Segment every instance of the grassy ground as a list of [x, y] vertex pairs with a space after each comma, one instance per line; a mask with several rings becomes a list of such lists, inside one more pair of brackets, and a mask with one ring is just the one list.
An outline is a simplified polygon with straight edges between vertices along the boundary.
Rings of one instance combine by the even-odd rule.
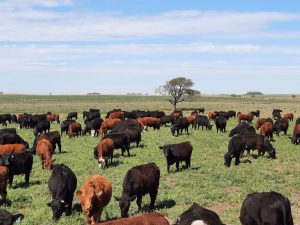
[[[148, 133], [143, 133], [141, 148], [136, 148], [133, 143], [131, 149], [132, 157], [122, 157], [119, 150], [115, 150], [114, 165], [104, 170], [99, 169], [96, 161], [93, 157], [93, 149], [100, 139], [88, 136], [70, 139], [64, 135], [62, 139], [63, 154], [54, 154], [57, 163], [64, 163], [73, 169], [78, 179], [78, 189], [89, 176], [96, 173], [106, 176], [113, 181], [113, 196], [121, 196], [123, 179], [127, 170], [135, 165], [154, 161], [161, 168], [161, 177], [158, 197], [156, 203], [157, 209], [170, 218], [174, 220], [194, 202], [215, 210], [226, 224], [239, 225], [239, 210], [245, 196], [254, 191], [277, 191], [287, 196], [293, 204], [292, 209], [296, 224], [300, 222], [300, 169], [299, 146], [292, 146], [288, 137], [291, 133], [294, 123], [291, 123], [287, 136], [275, 137], [276, 142], [273, 143], [277, 151], [277, 160], [271, 160], [266, 157], [255, 158], [257, 151], [251, 156], [242, 159], [242, 163], [236, 167], [226, 168], [223, 164], [223, 157], [229, 141], [228, 132], [224, 134], [217, 133], [214, 127], [212, 131], [191, 130], [190, 134], [172, 138], [169, 127], [164, 127], [157, 131], [150, 129]], [[103, 113], [114, 108], [121, 108], [125, 110], [139, 109], [152, 110], [157, 109], [169, 111], [171, 105], [160, 97], [95, 96], [0, 96], [0, 113], [18, 113], [25, 112], [40, 113], [49, 111], [60, 113], [62, 119], [68, 111], [76, 111], [80, 112], [89, 108], [100, 108]], [[22, 184], [24, 180], [24, 176], [16, 176], [14, 183], [15, 188], [8, 190], [8, 198], [12, 203], [0, 206], [12, 212], [19, 212], [25, 214], [25, 221], [21, 224], [51, 224], [52, 211], [46, 204], [50, 199], [47, 183], [50, 173], [41, 169], [40, 159], [35, 156], [29, 188], [23, 188]], [[232, 109], [244, 112], [260, 109], [263, 116], [271, 116], [272, 108], [281, 108], [286, 112], [293, 112], [300, 117], [300, 97], [293, 98], [286, 96], [249, 97], [235, 98], [224, 96], [217, 97], [201, 97], [192, 102], [186, 102], [178, 106], [187, 110], [184, 114], [189, 114], [191, 108], [203, 107], [207, 110], [227, 110]], [[171, 174], [166, 173], [166, 164], [164, 156], [158, 146], [165, 144], [182, 142], [188, 139], [194, 147], [192, 158], [192, 168], [175, 173], [175, 164], [171, 168]], [[64, 217], [56, 224], [85, 224], [84, 215], [80, 212], [79, 199], [75, 198], [74, 213], [69, 217]], [[120, 211], [117, 203], [113, 198], [102, 215], [103, 220], [120, 217]], [[17, 130], [21, 136], [31, 144], [33, 141], [33, 130]], [[130, 215], [138, 214], [136, 203], [132, 202], [130, 209]], [[236, 125], [236, 121], [231, 118], [227, 127], [228, 131]], [[143, 205], [147, 206], [150, 202], [149, 195], [143, 198]], [[50, 130], [59, 130], [59, 126], [54, 122]], [[82, 115], [80, 114], [79, 122], [82, 122]]]

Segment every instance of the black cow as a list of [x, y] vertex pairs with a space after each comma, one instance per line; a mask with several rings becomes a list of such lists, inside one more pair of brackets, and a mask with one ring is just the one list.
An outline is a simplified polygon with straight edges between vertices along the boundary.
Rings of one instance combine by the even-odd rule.
[[18, 134], [6, 133], [2, 133], [4, 134], [0, 134], [0, 143], [1, 145], [6, 144], [24, 144], [26, 149], [30, 148], [29, 147], [29, 146], [28, 142], [23, 140]]
[[36, 126], [34, 131], [34, 135], [36, 136], [40, 133], [46, 132], [50, 132], [50, 121], [46, 120], [42, 120], [44, 121], [39, 121]]
[[227, 119], [228, 120], [230, 118], [228, 112], [223, 111], [219, 111], [221, 112], [218, 112], [218, 117], [223, 117]]
[[229, 118], [233, 117], [236, 118], [236, 111], [231, 110], [227, 112]]
[[3, 129], [0, 129], [0, 134], [7, 133], [16, 134], [17, 132], [16, 133], [16, 128], [7, 128]]
[[169, 116], [164, 116], [160, 118], [160, 125], [165, 125], [166, 128], [167, 123], [173, 123], [173, 119], [172, 115], [167, 115]]
[[220, 132], [226, 132], [226, 128], [227, 120], [225, 117], [221, 116], [219, 118], [218, 116], [215, 120], [216, 127], [217, 129], [217, 133], [219, 130], [220, 128]]
[[282, 118], [281, 114], [282, 110], [278, 109], [273, 109], [272, 114], [273, 118], [276, 120], [280, 120]]
[[297, 118], [296, 123], [297, 124], [295, 125], [300, 124], [300, 116], [299, 118]]
[[37, 115], [29, 116], [30, 120], [30, 128], [33, 128], [37, 126], [37, 125], [40, 121], [44, 121], [47, 120], [47, 115], [45, 114], [39, 114], [41, 115]]
[[78, 115], [77, 112], [72, 112], [68, 113], [68, 114], [66, 118], [67, 120], [74, 119], [78, 119]]
[[94, 136], [98, 136], [99, 134], [99, 130], [103, 121], [103, 119], [99, 118], [97, 118], [87, 122], [85, 126], [85, 127], [82, 132], [84, 136], [85, 135], [87, 134], [85, 133], [89, 133], [91, 136], [91, 131], [94, 130]]
[[42, 139], [46, 139], [51, 142], [53, 149], [53, 153], [55, 150], [57, 144], [59, 151], [60, 154], [61, 152], [61, 136], [59, 132], [57, 131], [53, 131], [51, 132], [45, 133], [38, 135], [35, 139], [33, 143], [32, 149], [31, 149], [33, 154], [36, 154], [36, 148], [38, 141]]
[[252, 111], [249, 113], [254, 114], [252, 115], [258, 118], [260, 117], [260, 110], [255, 110], [257, 111]]
[[220, 217], [213, 211], [203, 207], [195, 203], [193, 203], [193, 204], [190, 208], [180, 215], [180, 216], [177, 220], [175, 225], [192, 225], [190, 224], [197, 225], [225, 225], [220, 219]]
[[160, 178], [160, 170], [155, 163], [149, 163], [147, 164], [139, 165], [131, 168], [126, 174], [123, 183], [123, 189], [122, 196], [116, 199], [119, 203], [120, 208], [122, 217], [128, 217], [128, 211], [130, 206], [130, 202], [137, 198], [138, 210], [141, 210], [142, 199], [143, 195], [147, 194], [149, 193], [151, 200], [150, 206], [150, 210], [153, 210], [158, 191], [159, 182]]
[[98, 112], [89, 112], [86, 116], [86, 117], [84, 121], [85, 125], [88, 121], [90, 121], [97, 118], [101, 118], [100, 113]]
[[200, 113], [204, 113], [205, 111], [205, 109], [203, 108], [198, 108], [198, 112]]
[[12, 123], [11, 122], [11, 114], [1, 114], [0, 117], [0, 124], [1, 124], [6, 127], [7, 127], [7, 123], [6, 122]]
[[13, 123], [17, 123], [17, 116], [14, 114], [12, 114], [11, 117], [11, 122]]
[[279, 135], [279, 134], [282, 130], [286, 136], [289, 125], [289, 120], [284, 118], [283, 119], [277, 120], [273, 126], [273, 132], [277, 134], [278, 137]]
[[129, 153], [130, 145], [130, 137], [128, 133], [126, 132], [121, 132], [119, 133], [111, 133], [106, 135], [101, 139], [109, 138], [113, 141], [114, 145], [114, 149], [118, 149], [121, 148], [122, 156], [124, 156], [124, 153], [126, 149], [129, 157], [130, 155], [130, 151]]
[[0, 224], [3, 225], [13, 225], [15, 222], [20, 221], [24, 219], [24, 215], [19, 213], [17, 214], [12, 214], [9, 212], [3, 209], [0, 209]]
[[71, 214], [73, 198], [74, 196], [74, 192], [77, 186], [77, 179], [75, 174], [70, 168], [63, 164], [55, 165], [54, 164], [51, 176], [48, 181], [48, 187], [51, 193], [52, 197], [52, 201], [47, 205], [51, 207], [53, 214], [53, 220], [58, 220], [62, 215], [64, 211], [67, 217]]
[[185, 161], [186, 167], [186, 168], [190, 167], [191, 163], [191, 156], [193, 148], [193, 147], [189, 141], [185, 142], [184, 142], [177, 144], [170, 144], [158, 147], [161, 149], [162, 149], [167, 161], [167, 170], [169, 173], [170, 165], [176, 163], [176, 170], [179, 171], [179, 162]]
[[248, 194], [244, 200], [240, 212], [240, 221], [242, 225], [260, 225], [264, 224], [269, 225], [294, 225], [291, 208], [291, 205], [289, 199], [279, 193], [275, 192], [263, 192], [259, 193], [255, 191], [254, 193]]
[[76, 122], [75, 120], [66, 120], [64, 121], [60, 124], [61, 130], [61, 136], [65, 131], [66, 134], [66, 136], [69, 128], [69, 125]]
[[100, 109], [95, 109], [91, 108], [90, 107], [89, 112], [96, 112], [100, 113]]
[[276, 151], [268, 139], [264, 139], [266, 138], [262, 135], [260, 135], [254, 134], [256, 135], [236, 135], [231, 138], [228, 145], [228, 151], [224, 156], [224, 160], [225, 160], [224, 164], [229, 167], [230, 167], [231, 162], [232, 158], [235, 158], [235, 165], [238, 165], [240, 162], [240, 157], [242, 153], [246, 150], [250, 153], [250, 150], [254, 150], [257, 149], [258, 151], [258, 155], [260, 156], [264, 155], [266, 151], [267, 151], [270, 157], [274, 159], [276, 158]]
[[234, 128], [230, 131], [229, 136], [230, 137], [234, 136], [236, 134], [241, 134], [245, 135], [256, 134], [255, 128], [248, 123], [246, 122], [242, 122], [240, 123]]
[[160, 118], [164, 116], [165, 116], [165, 112], [161, 111], [147, 111], [144, 113], [144, 117], [151, 117]]
[[90, 113], [87, 111], [83, 111], [82, 115], [83, 113], [83, 119], [87, 118], [85, 117]]
[[114, 127], [111, 132], [112, 134], [115, 133], [125, 133], [129, 136], [130, 142], [136, 142], [136, 146], [137, 148], [141, 140], [141, 138], [142, 128], [141, 128], [139, 123], [135, 120], [138, 123], [132, 122], [125, 122], [127, 121], [121, 122]]
[[171, 130], [173, 137], [175, 134], [175, 130], [177, 133], [176, 137], [177, 136], [179, 135], [179, 130], [181, 135], [183, 130], [184, 129], [187, 133], [189, 135], [188, 129], [189, 125], [189, 123], [187, 119], [185, 118], [178, 118], [174, 123], [172, 127], [171, 126]]
[[26, 174], [25, 175], [25, 183], [28, 187], [29, 183], [30, 173], [31, 173], [33, 162], [33, 155], [29, 152], [21, 152], [23, 153], [6, 154], [1, 157], [0, 158], [0, 166], [6, 166], [9, 170], [9, 185], [11, 188], [13, 181], [14, 175]]
[[203, 127], [206, 127], [206, 129], [211, 130], [213, 125], [211, 125], [209, 121], [207, 116], [199, 115], [194, 121], [192, 126], [194, 129], [198, 128], [198, 130], [201, 125], [203, 131]]

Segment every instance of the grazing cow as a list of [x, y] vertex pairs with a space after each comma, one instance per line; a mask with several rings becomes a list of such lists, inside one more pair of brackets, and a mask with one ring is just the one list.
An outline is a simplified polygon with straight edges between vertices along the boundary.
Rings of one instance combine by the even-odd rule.
[[33, 144], [32, 148], [31, 150], [33, 154], [36, 154], [36, 146], [38, 141], [42, 139], [46, 139], [50, 141], [53, 147], [53, 153], [55, 150], [57, 145], [59, 149], [59, 153], [61, 153], [61, 136], [59, 132], [58, 131], [54, 131], [52, 132], [44, 133], [37, 136], [34, 141]]
[[14, 175], [18, 175], [25, 174], [25, 186], [29, 186], [30, 173], [31, 173], [33, 162], [33, 155], [29, 152], [23, 152], [19, 153], [9, 154], [0, 157], [0, 166], [6, 166], [9, 170], [9, 183], [10, 187], [12, 186]]
[[2, 134], [0, 134], [0, 145], [9, 144], [21, 144], [25, 145], [26, 149], [30, 148], [29, 147], [29, 146], [28, 142], [23, 140], [18, 134], [4, 133]]
[[189, 124], [193, 124], [193, 123], [197, 117], [193, 115], [191, 116], [187, 116], [183, 118], [186, 118]]
[[220, 217], [213, 211], [203, 207], [195, 203], [193, 203], [193, 204], [190, 208], [180, 215], [180, 216], [177, 220], [175, 225], [225, 225], [220, 219]]
[[163, 111], [147, 111], [145, 112], [144, 112], [142, 117], [149, 117], [160, 118], [166, 115], [165, 114]]
[[53, 216], [53, 220], [58, 220], [62, 215], [64, 211], [67, 217], [71, 214], [73, 198], [77, 185], [77, 179], [75, 174], [70, 168], [63, 164], [55, 165], [54, 164], [51, 176], [48, 181], [48, 188], [51, 193], [52, 197], [52, 201], [48, 205], [52, 210]]
[[99, 118], [97, 118], [87, 122], [85, 126], [85, 127], [82, 132], [84, 136], [85, 135], [87, 134], [85, 133], [89, 133], [91, 136], [92, 131], [94, 131], [93, 136], [97, 136], [99, 135], [99, 131], [101, 126], [103, 122], [103, 119]]
[[165, 125], [166, 128], [167, 123], [173, 123], [173, 116], [171, 115], [167, 115], [169, 116], [164, 116], [160, 118], [160, 125]]
[[142, 128], [141, 128], [139, 123], [135, 120], [137, 122], [133, 122], [133, 121], [128, 123], [128, 120], [125, 120], [123, 124], [123, 122], [119, 123], [115, 126], [111, 132], [112, 134], [115, 133], [121, 133], [123, 132], [128, 134], [129, 135], [130, 143], [135, 142], [136, 142], [136, 146], [137, 148], [141, 140], [141, 138]]
[[260, 134], [269, 139], [269, 140], [273, 140], [273, 125], [269, 122], [265, 122], [260, 128]]
[[191, 163], [191, 156], [193, 148], [193, 147], [189, 141], [185, 142], [184, 142], [177, 144], [170, 144], [158, 147], [161, 149], [162, 149], [167, 161], [167, 170], [169, 173], [170, 165], [176, 163], [176, 170], [179, 171], [179, 162], [185, 161], [186, 167], [186, 168], [190, 167]]
[[292, 113], [287, 113], [285, 114], [284, 114], [283, 118], [290, 120], [288, 121], [293, 121], [294, 117], [294, 114]]
[[119, 206], [121, 211], [121, 217], [128, 217], [128, 211], [130, 206], [130, 202], [137, 198], [137, 203], [139, 212], [141, 209], [142, 200], [142, 196], [149, 193], [151, 201], [150, 206], [150, 210], [153, 210], [158, 191], [159, 182], [160, 178], [160, 170], [155, 163], [148, 163], [132, 167], [126, 174], [123, 183], [123, 191], [121, 197], [115, 197], [118, 202], [119, 202]]
[[277, 134], [278, 137], [279, 135], [279, 134], [282, 130], [286, 136], [289, 125], [289, 120], [287, 119], [282, 118], [284, 119], [277, 120], [273, 126], [273, 132]]
[[49, 114], [47, 114], [47, 118], [50, 122], [51, 120], [51, 124], [54, 120], [55, 121], [59, 124], [60, 124], [59, 114], [53, 113]]
[[7, 127], [7, 123], [6, 123], [7, 121], [10, 125], [11, 121], [11, 114], [1, 114], [0, 117], [0, 122], [3, 126]]
[[67, 136], [67, 134], [70, 124], [77, 122], [74, 120], [66, 120], [64, 121], [60, 124], [61, 130], [61, 134], [62, 136], [63, 132], [65, 132]]
[[255, 128], [248, 123], [246, 122], [242, 122], [240, 123], [234, 128], [230, 131], [229, 136], [230, 137], [231, 137], [237, 134], [247, 135], [252, 134], [256, 134]]
[[113, 140], [109, 138], [104, 138], [106, 139], [102, 139], [94, 149], [94, 158], [98, 160], [98, 164], [100, 168], [108, 167], [108, 163], [107, 162], [110, 157], [110, 163], [112, 166], [112, 162], [114, 150], [114, 145]]
[[245, 149], [249, 152], [248, 153], [249, 155], [251, 149], [253, 150], [257, 149], [258, 150], [258, 154], [259, 156], [263, 155], [267, 151], [269, 155], [272, 159], [276, 159], [276, 151], [271, 144], [268, 139], [265, 139], [263, 135], [246, 135], [248, 136], [240, 135], [234, 135], [230, 140], [228, 146], [228, 151], [224, 156], [224, 160], [225, 160], [224, 164], [229, 167], [230, 167], [231, 162], [232, 158], [235, 158], [235, 165], [238, 165], [240, 162], [240, 157]]
[[112, 140], [114, 145], [114, 149], [118, 149], [121, 148], [122, 157], [123, 155], [124, 157], [124, 153], [126, 149], [129, 157], [130, 155], [130, 151], [129, 153], [130, 145], [130, 137], [128, 133], [126, 132], [121, 132], [119, 133], [111, 133], [106, 135], [101, 139], [103, 140], [107, 138], [111, 139]]
[[111, 181], [104, 177], [99, 175], [94, 175], [90, 177], [89, 177], [85, 183], [83, 185], [80, 190], [76, 192], [76, 195], [80, 198], [82, 210], [85, 213], [88, 224], [94, 224], [100, 222], [102, 212], [105, 206], [108, 205], [112, 195], [112, 190]]
[[208, 118], [211, 119], [215, 119], [218, 115], [218, 113], [216, 112], [208, 112]]
[[148, 127], [153, 127], [154, 130], [157, 129], [159, 130], [160, 128], [160, 119], [155, 117], [145, 117], [141, 118], [138, 118], [137, 120], [141, 125], [143, 128], [144, 126], [144, 130], [147, 130]]
[[98, 225], [170, 225], [169, 221], [167, 220], [165, 216], [157, 212], [152, 212], [154, 213], [145, 213], [140, 215], [132, 216], [133, 217], [119, 219], [105, 222], [103, 222], [100, 224]]
[[121, 122], [121, 120], [116, 118], [117, 119], [108, 119], [102, 122], [99, 132], [102, 137], [105, 134], [107, 134], [107, 131], [112, 129], [116, 124]]
[[[7, 192], [6, 188], [7, 190], [7, 182], [9, 175], [8, 177], [9, 171], [9, 169], [8, 168], [4, 166], [0, 166], [0, 189], [1, 201], [4, 202], [6, 201]], [[1, 223], [1, 219], [0, 217], [0, 221]]]
[[175, 130], [177, 133], [176, 137], [177, 136], [179, 135], [179, 130], [181, 135], [183, 130], [184, 129], [187, 133], [189, 135], [188, 129], [189, 125], [188, 120], [185, 118], [178, 118], [174, 123], [172, 127], [171, 126], [171, 130], [173, 137], [175, 134]]
[[121, 112], [114, 112], [110, 113], [109, 117], [107, 118], [111, 119], [115, 119], [115, 118], [123, 120], [124, 118], [124, 112], [120, 111]]
[[23, 152], [25, 151], [25, 147], [24, 144], [1, 144], [0, 147], [0, 156], [2, 156], [6, 154], [19, 153]]
[[293, 130], [293, 135], [291, 139], [292, 144], [299, 144], [300, 142], [300, 124], [296, 124]]
[[13, 123], [17, 123], [17, 116], [14, 114], [12, 114], [11, 117], [11, 122]]
[[24, 215], [22, 214], [12, 214], [9, 212], [3, 209], [0, 209], [0, 224], [3, 225], [13, 225], [15, 222], [20, 221], [24, 219]]
[[211, 130], [213, 125], [211, 125], [209, 121], [207, 116], [199, 115], [195, 120], [193, 124], [193, 128], [196, 129], [198, 126], [198, 130], [201, 125], [202, 129], [203, 131], [203, 127], [206, 127], [207, 130]]
[[[123, 112], [121, 109], [114, 109], [112, 110], [107, 112], [105, 119], [108, 119], [111, 113], [116, 112]], [[124, 116], [125, 116], [125, 112], [124, 111]]]
[[0, 129], [0, 135], [4, 133], [16, 134], [17, 132], [16, 133], [16, 128], [7, 128], [3, 129]]
[[41, 159], [42, 169], [46, 169], [51, 170], [52, 168], [52, 163], [56, 160], [52, 160], [52, 156], [53, 148], [51, 142], [46, 139], [42, 139], [38, 141], [36, 149], [37, 155], [39, 155]]
[[291, 208], [291, 205], [289, 199], [279, 193], [275, 192], [265, 192], [257, 193], [259, 192], [254, 192], [247, 195], [242, 205], [240, 212], [240, 221], [242, 225], [294, 225]]
[[78, 113], [76, 112], [72, 112], [68, 113], [68, 114], [66, 118], [67, 120], [74, 119], [78, 119]]
[[260, 117], [260, 110], [255, 110], [257, 111], [252, 111], [249, 113], [254, 114], [252, 115], [258, 118]]
[[100, 113], [101, 112], [89, 112], [86, 116], [86, 117], [84, 121], [85, 125], [88, 121], [90, 121], [97, 118], [101, 118]]
[[36, 128], [35, 126], [34, 134], [36, 137], [39, 133], [40, 134], [44, 132], [50, 132], [50, 122], [47, 120], [42, 121], [38, 122]]
[[227, 119], [228, 120], [229, 119], [229, 115], [228, 112], [223, 111], [219, 111], [221, 112], [218, 112], [218, 117], [223, 117]]
[[82, 131], [81, 124], [77, 122], [76, 122], [74, 123], [73, 123], [69, 125], [68, 134], [69, 138], [76, 137], [74, 136], [80, 137], [78, 136], [82, 134]]
[[267, 122], [265, 118], [260, 118], [256, 121], [256, 125], [255, 126], [257, 130], [260, 129], [261, 126], [266, 122]]
[[226, 132], [226, 128], [227, 120], [225, 117], [219, 116], [221, 117], [218, 117], [214, 120], [216, 125], [217, 131], [218, 132], [220, 128], [220, 132]]
[[240, 123], [242, 121], [246, 121], [250, 123], [252, 122], [253, 118], [253, 114], [252, 113], [246, 114], [239, 113], [237, 117], [238, 117], [238, 123]]
[[236, 111], [231, 110], [227, 112], [229, 118], [233, 117], [236, 118]]

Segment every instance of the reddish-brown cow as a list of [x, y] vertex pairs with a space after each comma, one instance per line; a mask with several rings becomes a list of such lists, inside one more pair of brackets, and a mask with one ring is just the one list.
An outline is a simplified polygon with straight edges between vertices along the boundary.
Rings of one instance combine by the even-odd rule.
[[123, 120], [124, 118], [124, 112], [120, 111], [121, 112], [114, 112], [110, 113], [109, 118], [110, 119], [115, 119], [115, 118]]
[[99, 132], [102, 137], [104, 135], [102, 134], [107, 134], [107, 131], [112, 129], [117, 123], [121, 122], [121, 119], [116, 118], [114, 119], [108, 119], [104, 121], [101, 125]]
[[60, 123], [59, 114], [53, 113], [52, 114], [48, 114], [47, 117], [48, 120], [52, 123], [54, 121], [56, 121], [59, 125]]
[[25, 145], [21, 144], [3, 144], [5, 145], [0, 145], [0, 155], [9, 154], [16, 153], [20, 153], [25, 151]]
[[300, 141], [300, 124], [296, 124], [293, 130], [293, 135], [291, 139], [292, 144], [298, 144]]
[[272, 123], [268, 122], [265, 122], [260, 128], [260, 134], [263, 135], [263, 136], [268, 138], [269, 140], [273, 140], [273, 127]]
[[293, 121], [294, 117], [294, 114], [292, 113], [288, 113], [284, 114], [283, 118], [285, 118], [289, 120], [289, 121]]
[[80, 123], [76, 122], [71, 124], [70, 124], [68, 129], [68, 133], [69, 137], [70, 138], [81, 135], [82, 131], [82, 128]]
[[104, 208], [110, 201], [112, 194], [112, 190], [111, 181], [104, 177], [99, 175], [94, 175], [88, 178], [88, 179], [83, 185], [80, 190], [76, 192], [76, 195], [80, 198], [82, 210], [85, 213], [88, 224], [92, 224], [99, 223], [100, 221], [102, 212]]
[[46, 139], [40, 139], [37, 144], [36, 151], [37, 155], [39, 155], [41, 159], [42, 168], [45, 169], [51, 170], [52, 168], [52, 163], [56, 160], [52, 160], [53, 147], [50, 141]]
[[247, 122], [251, 123], [253, 119], [253, 114], [252, 113], [244, 114], [240, 113], [237, 117], [238, 117], [238, 123], [240, 123], [242, 121], [249, 121]]
[[114, 144], [112, 139], [108, 138], [104, 138], [104, 139], [100, 141], [95, 149], [95, 156], [97, 157], [99, 166], [101, 168], [105, 168], [103, 167], [107, 166], [106, 160], [110, 158], [111, 163], [112, 165], [112, 161], [114, 150]]
[[266, 119], [264, 118], [259, 118], [257, 121], [255, 126], [257, 130], [266, 122]]
[[6, 200], [7, 193], [6, 189], [7, 187], [7, 183], [9, 170], [8, 168], [4, 166], [0, 166], [0, 194], [3, 202], [4, 201]]

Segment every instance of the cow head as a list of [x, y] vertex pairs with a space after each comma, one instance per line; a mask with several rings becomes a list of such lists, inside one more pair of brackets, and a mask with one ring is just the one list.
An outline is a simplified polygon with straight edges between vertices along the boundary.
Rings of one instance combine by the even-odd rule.
[[124, 218], [128, 217], [128, 213], [130, 205], [130, 202], [134, 200], [136, 197], [136, 195], [129, 197], [131, 196], [125, 195], [120, 196], [122, 197], [115, 197], [115, 199], [119, 202], [119, 206], [121, 211], [121, 216]]
[[53, 199], [50, 203], [46, 204], [51, 208], [53, 215], [52, 219], [56, 221], [57, 220], [61, 217], [65, 209], [65, 208], [70, 207], [64, 202], [66, 201], [62, 200]]
[[22, 214], [14, 214], [14, 215], [5, 210], [1, 209], [0, 210], [0, 224], [3, 225], [13, 225], [15, 222], [20, 221], [24, 219], [24, 215]]
[[275, 149], [267, 138], [265, 138], [264, 141], [264, 145], [267, 150], [269, 155], [272, 159], [276, 159], [276, 151]]
[[170, 157], [168, 156], [172, 155], [173, 147], [173, 145], [163, 145], [165, 146], [161, 146], [158, 148], [162, 149], [165, 157]]
[[174, 137], [175, 134], [176, 129], [177, 131], [177, 127], [178, 126], [174, 125], [170, 128], [171, 130], [171, 132]]

